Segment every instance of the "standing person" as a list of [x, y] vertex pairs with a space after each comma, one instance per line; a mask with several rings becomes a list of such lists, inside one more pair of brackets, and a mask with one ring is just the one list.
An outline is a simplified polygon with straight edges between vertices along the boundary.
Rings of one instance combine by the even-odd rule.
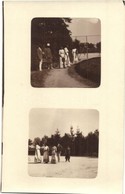
[[40, 150], [40, 146], [41, 145], [37, 144], [35, 146], [35, 158], [34, 159], [35, 163], [40, 163], [41, 161], [41, 155]]
[[57, 156], [58, 162], [60, 162], [60, 158], [62, 150], [62, 147], [59, 143], [57, 146]]
[[67, 47], [64, 48], [65, 56], [65, 60], [66, 66], [70, 67], [71, 65], [71, 64], [69, 56], [69, 51]]
[[57, 148], [58, 147], [54, 146], [53, 145], [52, 150], [51, 163], [54, 164], [56, 164], [56, 156]]
[[65, 151], [65, 158], [66, 162], [69, 161], [70, 163], [70, 147], [68, 146]]
[[79, 62], [78, 61], [78, 52], [76, 48], [73, 48], [72, 51], [73, 59], [73, 63]]
[[43, 163], [48, 163], [49, 161], [49, 148], [46, 144], [44, 147], [43, 145]]
[[60, 64], [60, 68], [65, 68], [65, 52], [63, 48], [61, 47], [59, 50], [59, 56]]
[[52, 58], [52, 53], [50, 47], [50, 43], [47, 43], [46, 48], [44, 48], [44, 53], [47, 64], [48, 69], [53, 69], [52, 64], [53, 56]]
[[43, 66], [42, 68], [43, 60], [43, 52], [40, 46], [37, 48], [37, 53], [39, 61], [39, 71], [43, 71], [42, 70]]

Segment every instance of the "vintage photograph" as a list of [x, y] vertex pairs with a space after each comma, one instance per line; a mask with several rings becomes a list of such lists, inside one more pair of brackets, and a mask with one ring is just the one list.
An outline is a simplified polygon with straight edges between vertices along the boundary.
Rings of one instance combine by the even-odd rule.
[[33, 18], [31, 22], [31, 85], [38, 88], [42, 87], [46, 87], [48, 88], [53, 87], [57, 88], [64, 87], [72, 88], [70, 87], [79, 88], [95, 88], [100, 86], [101, 78], [101, 21], [97, 18], [44, 18]]
[[99, 145], [99, 111], [92, 109], [40, 109], [31, 109], [29, 116], [29, 128], [28, 151], [28, 173], [30, 176], [39, 177], [72, 178], [84, 178], [89, 179], [97, 177], [98, 169]]

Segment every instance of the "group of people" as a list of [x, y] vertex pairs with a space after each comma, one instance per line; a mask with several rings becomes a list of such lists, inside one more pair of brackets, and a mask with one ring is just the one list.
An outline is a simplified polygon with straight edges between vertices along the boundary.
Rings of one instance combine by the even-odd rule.
[[46, 46], [43, 50], [40, 46], [38, 46], [37, 51], [37, 53], [39, 61], [39, 71], [42, 71], [43, 67], [43, 62], [45, 59], [48, 67], [48, 69], [52, 69], [53, 67], [52, 68], [52, 63], [53, 59], [52, 54], [50, 47], [50, 45], [48, 42]]
[[[58, 160], [58, 162], [60, 162], [60, 158], [62, 150], [62, 147], [59, 143], [57, 146], [53, 146], [51, 149], [51, 161], [50, 159], [49, 152], [50, 154], [50, 149], [48, 145], [44, 145], [41, 147], [39, 146], [41, 145], [37, 144], [35, 146], [35, 153], [34, 162], [37, 163], [49, 163], [49, 162], [53, 164], [56, 164]], [[70, 163], [70, 147], [68, 146], [65, 150], [65, 161], [69, 161]], [[43, 150], [43, 158], [41, 155], [41, 150], [40, 152], [41, 148]]]
[[71, 63], [69, 55], [69, 51], [67, 47], [63, 47], [65, 48], [61, 47], [59, 50], [59, 58], [60, 64], [60, 68], [64, 68], [72, 66], [71, 65]]
[[[53, 61], [53, 58], [52, 53], [50, 47], [50, 43], [47, 43], [46, 47], [43, 49], [39, 46], [37, 49], [37, 53], [39, 61], [39, 71], [42, 71], [43, 67], [43, 63], [45, 59], [48, 69], [53, 69], [53, 64], [52, 66]], [[69, 54], [69, 51], [67, 47], [61, 47], [59, 50], [59, 68], [64, 68], [69, 67], [71, 66], [71, 62]], [[73, 48], [72, 51], [73, 63], [79, 62], [78, 61], [78, 52], [76, 48]]]

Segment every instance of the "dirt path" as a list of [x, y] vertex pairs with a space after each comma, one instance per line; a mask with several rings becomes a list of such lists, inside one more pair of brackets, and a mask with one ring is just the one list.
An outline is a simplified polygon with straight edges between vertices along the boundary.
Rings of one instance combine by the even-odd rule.
[[[52, 164], [51, 163], [45, 164], [41, 163], [35, 164], [34, 161], [34, 156], [29, 156], [30, 161], [28, 163], [28, 172], [30, 176], [39, 177], [51, 177], [70, 178], [94, 178], [97, 176], [98, 166], [98, 158], [80, 157], [71, 157], [71, 161], [69, 162], [65, 162], [65, 160], [64, 156], [61, 156], [61, 158], [60, 163]], [[51, 160], [51, 157], [50, 158]]]
[[92, 86], [85, 84], [87, 83], [83, 83], [79, 81], [74, 78], [71, 77], [68, 73], [68, 69], [52, 69], [48, 74], [48, 75], [44, 83], [44, 87], [75, 87], [84, 88], [82, 87], [87, 88]]

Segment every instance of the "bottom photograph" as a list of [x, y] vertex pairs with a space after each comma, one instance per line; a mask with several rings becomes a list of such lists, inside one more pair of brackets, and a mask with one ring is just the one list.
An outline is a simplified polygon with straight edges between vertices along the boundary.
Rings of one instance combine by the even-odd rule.
[[29, 117], [29, 128], [28, 151], [28, 174], [31, 176], [38, 177], [71, 178], [85, 178], [87, 179], [92, 178], [96, 178], [98, 172], [99, 142], [99, 112], [94, 109], [50, 109], [34, 108], [30, 110]]

